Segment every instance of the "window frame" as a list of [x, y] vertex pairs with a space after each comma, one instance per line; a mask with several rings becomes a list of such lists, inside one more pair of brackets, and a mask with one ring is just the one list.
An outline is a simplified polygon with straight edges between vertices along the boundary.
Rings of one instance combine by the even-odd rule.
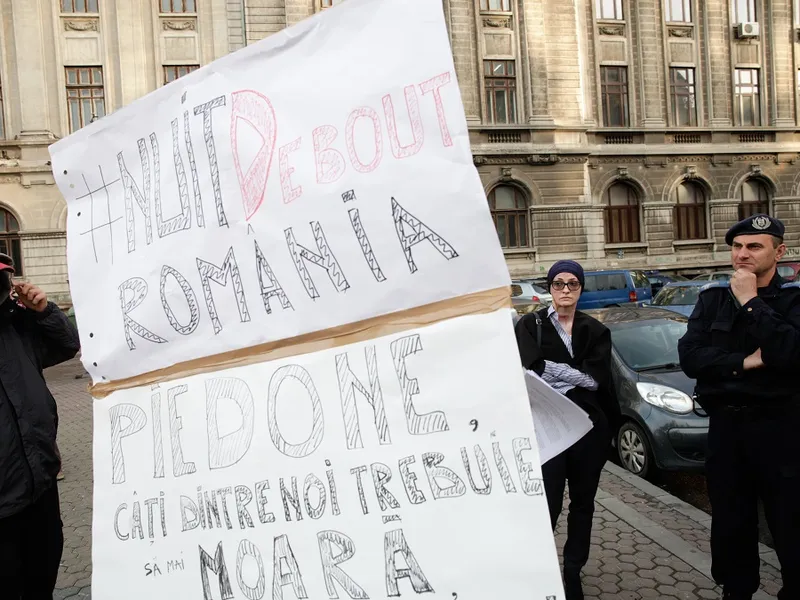
[[[741, 182], [737, 191], [739, 221], [742, 220], [754, 214], [762, 213], [771, 214], [772, 195], [769, 186], [763, 179], [756, 177], [749, 177]], [[744, 187], [751, 182], [755, 183], [759, 188], [758, 200], [744, 200]]]
[[[642, 242], [641, 219], [641, 196], [635, 187], [621, 180], [617, 180], [607, 187], [603, 195], [604, 207], [604, 224], [605, 244], [611, 245], [638, 244]], [[612, 191], [616, 186], [621, 186], [627, 189], [627, 205], [611, 205]], [[628, 217], [626, 231], [622, 232], [626, 213]], [[631, 204], [631, 199], [635, 201]]]
[[[698, 125], [697, 108], [697, 90], [696, 69], [692, 67], [670, 67], [670, 84], [671, 116], [673, 120], [673, 125], [677, 127], [695, 127]], [[679, 100], [683, 98], [689, 98], [690, 105], [689, 112], [689, 123], [682, 123], [679, 117]], [[685, 72], [687, 77], [685, 82], [678, 81], [677, 74], [682, 71]], [[681, 90], [688, 90], [688, 93], [681, 93]]]
[[[691, 241], [708, 239], [708, 217], [707, 213], [708, 195], [705, 188], [698, 183], [690, 180], [684, 180], [675, 187], [672, 193], [673, 200], [675, 204], [673, 212], [674, 237], [676, 241]], [[680, 203], [680, 189], [693, 189], [693, 202]]]
[[[517, 186], [502, 183], [493, 187], [487, 196], [491, 216], [496, 231], [498, 227], [498, 216], [505, 216], [505, 245], [498, 234], [498, 240], [503, 250], [515, 250], [531, 248], [530, 207], [527, 197]], [[515, 208], [496, 208], [496, 191], [501, 188], [508, 188], [514, 192]], [[519, 243], [521, 237], [520, 232], [524, 231], [524, 244], [509, 245], [510, 235], [510, 224], [512, 220], [507, 217], [512, 217], [515, 224], [516, 238]]]
[[[159, 13], [172, 15], [175, 14], [188, 14], [190, 15], [197, 14], [197, 4], [198, 0], [156, 0], [159, 4]], [[166, 2], [170, 5], [168, 10], [164, 10], [164, 3]], [[180, 4], [183, 10], [176, 10], [175, 8], [176, 4]], [[187, 10], [187, 3], [191, 3], [193, 10]]]
[[[597, 21], [624, 21], [625, 19], [623, 0], [595, 0], [594, 9], [595, 7], [595, 16]], [[613, 2], [613, 9], [609, 12], [614, 16], [604, 16], [607, 14], [605, 10], [606, 4], [608, 2]]]
[[[758, 22], [758, 2], [755, 0], [731, 0], [731, 16], [733, 21], [733, 25], [737, 25], [741, 23], [750, 22]], [[746, 3], [745, 12], [747, 18], [743, 19], [741, 18], [740, 9]]]
[[22, 257], [21, 236], [20, 234], [21, 228], [18, 217], [4, 206], [0, 206], [0, 252], [7, 254], [13, 259], [15, 272], [14, 277], [24, 277], [24, 267]]
[[[65, 81], [65, 92], [69, 132], [75, 132], [97, 119], [101, 118], [108, 113], [107, 100], [105, 93], [105, 80], [102, 66], [94, 65], [90, 66], [72, 66], [64, 67]], [[77, 104], [77, 108], [81, 123], [77, 128], [73, 120], [73, 104]], [[81, 71], [89, 71], [89, 83], [82, 83]], [[90, 101], [91, 114], [89, 118], [84, 113], [85, 101]], [[100, 83], [95, 82], [95, 76], [98, 72], [100, 76]], [[102, 102], [102, 111], [98, 111], [98, 99]], [[70, 79], [74, 79], [75, 83], [71, 83]], [[74, 72], [74, 78], [69, 77]], [[83, 91], [89, 92], [85, 95]]]
[[[513, 5], [511, 0], [480, 0], [480, 12], [507, 13], [511, 13], [513, 10]], [[498, 2], [501, 6], [501, 8], [497, 9], [491, 7], [492, 2]]]
[[[162, 65], [163, 85], [166, 85], [175, 81], [183, 77], [200, 68], [200, 64], [192, 64], [190, 65], [184, 64], [178, 65]], [[176, 74], [173, 79], [168, 79], [168, 70], [171, 70], [174, 69]], [[177, 72], [182, 69], [188, 69], [187, 71], [181, 74]]]
[[[743, 127], [758, 127], [762, 126], [762, 113], [760, 87], [761, 85], [760, 68], [745, 67], [745, 68], [734, 68], [734, 104], [736, 124]], [[744, 114], [744, 105], [745, 99], [749, 99], [753, 116], [752, 122], [745, 123]], [[751, 78], [750, 83], [742, 83], [740, 78], [742, 73], [750, 72]], [[746, 94], [741, 91], [745, 88], [749, 88], [755, 91]]]
[[[87, 14], [92, 15], [99, 14], [99, 0], [59, 0], [61, 14]], [[85, 10], [80, 10], [76, 9], [76, 4], [80, 4], [85, 7]], [[92, 11], [92, 5], [97, 8]], [[70, 8], [66, 8], [68, 4]]]
[[[517, 71], [514, 59], [483, 59], [484, 99], [486, 107], [486, 119], [488, 124], [499, 125], [512, 125], [518, 123], [519, 115], [519, 108], [517, 100]], [[495, 90], [504, 90], [506, 94], [504, 107], [506, 115], [506, 120], [499, 120], [498, 115]], [[504, 75], [493, 75], [497, 65], [504, 65]]]
[[[665, 2], [664, 14], [666, 23], [674, 24], [692, 24], [694, 16], [692, 9], [692, 0], [664, 0]], [[681, 19], [674, 19], [673, 6], [676, 2], [681, 4]]]
[[[601, 98], [602, 122], [604, 127], [619, 128], [630, 127], [630, 95], [628, 75], [628, 67], [616, 65], [600, 65]], [[620, 100], [621, 118], [622, 124], [611, 125], [611, 106], [608, 99], [612, 97], [618, 97]], [[614, 69], [619, 75], [619, 81], [607, 81], [607, 75]], [[613, 93], [609, 90], [610, 87], [619, 89]]]

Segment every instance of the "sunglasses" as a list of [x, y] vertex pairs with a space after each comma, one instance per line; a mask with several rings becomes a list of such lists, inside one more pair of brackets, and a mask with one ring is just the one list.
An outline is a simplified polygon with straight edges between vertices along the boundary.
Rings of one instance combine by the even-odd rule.
[[574, 280], [567, 282], [556, 280], [551, 283], [551, 287], [561, 292], [566, 286], [571, 291], [576, 291], [580, 289], [581, 287], [580, 281]]

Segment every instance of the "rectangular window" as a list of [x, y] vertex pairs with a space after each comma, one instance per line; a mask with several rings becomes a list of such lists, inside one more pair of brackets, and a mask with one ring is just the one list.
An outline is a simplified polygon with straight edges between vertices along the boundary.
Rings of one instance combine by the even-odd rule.
[[484, 60], [484, 69], [487, 113], [488, 121], [495, 124], [504, 124], [515, 123], [517, 119], [515, 65], [513, 60]]
[[66, 67], [66, 89], [70, 131], [74, 132], [91, 122], [106, 115], [102, 67]]
[[622, 0], [596, 0], [596, 18], [600, 20], [622, 20], [624, 19], [622, 7]]
[[747, 22], [753, 22], [757, 21], [756, 6], [756, 0], [732, 0], [733, 5], [732, 10], [733, 22], [736, 24]]
[[199, 65], [174, 65], [170, 66], [164, 66], [164, 84], [167, 84], [199, 68]]
[[603, 115], [603, 122], [606, 127], [629, 127], [629, 119], [628, 91], [627, 74], [627, 67], [603, 66], [601, 70], [601, 80]]
[[61, 0], [61, 13], [98, 13], [98, 0]]
[[196, 4], [195, 0], [160, 0], [160, 8], [162, 13], [192, 13], [196, 12]]
[[341, 3], [344, 0], [320, 0], [320, 8], [323, 9], [330, 8]]
[[760, 101], [759, 88], [759, 73], [758, 69], [736, 69], [735, 74], [735, 108], [738, 118], [738, 125], [743, 126], [761, 126], [761, 121]]
[[692, 23], [691, 4], [691, 0], [665, 0], [666, 20], [668, 22]]
[[511, 12], [511, 7], [510, 0], [481, 0], [481, 11], [490, 11]]
[[675, 126], [697, 126], [696, 103], [695, 69], [691, 68], [670, 68], [670, 74], [671, 94], [673, 118]]

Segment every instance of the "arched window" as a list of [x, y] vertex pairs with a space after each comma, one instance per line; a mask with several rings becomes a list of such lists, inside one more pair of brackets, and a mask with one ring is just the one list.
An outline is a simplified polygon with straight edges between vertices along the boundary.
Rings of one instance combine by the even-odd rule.
[[744, 219], [755, 214], [761, 213], [768, 214], [770, 201], [768, 189], [764, 182], [758, 179], [747, 179], [741, 186], [739, 192], [739, 198], [740, 202], [739, 209], [739, 220]]
[[676, 240], [692, 240], [703, 239], [707, 238], [706, 213], [706, 195], [704, 190], [699, 184], [686, 181], [676, 187], [673, 193], [673, 199], [676, 204], [673, 217]]
[[637, 191], [631, 186], [619, 181], [608, 188], [604, 196], [605, 206], [605, 220], [606, 242], [610, 244], [627, 243], [636, 243], [641, 241], [639, 209], [639, 199]]
[[489, 194], [488, 198], [491, 212], [502, 248], [521, 248], [529, 246], [528, 209], [526, 200], [520, 190], [513, 186], [501, 185], [493, 189]]
[[16, 276], [23, 276], [21, 244], [19, 233], [19, 224], [15, 216], [5, 209], [0, 208], [0, 252], [5, 253], [13, 258]]

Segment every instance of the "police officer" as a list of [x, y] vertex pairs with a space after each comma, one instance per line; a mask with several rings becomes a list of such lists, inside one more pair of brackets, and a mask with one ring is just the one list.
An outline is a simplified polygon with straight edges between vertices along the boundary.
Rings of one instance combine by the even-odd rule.
[[777, 263], [785, 254], [783, 222], [760, 213], [734, 225], [726, 235], [735, 272], [728, 284], [710, 284], [701, 293], [689, 321], [687, 334], [679, 341], [680, 364], [687, 375], [696, 379], [698, 400], [710, 417], [706, 474], [712, 513], [711, 549], [713, 578], [723, 587], [723, 599], [750, 599], [759, 587], [758, 498], [762, 501], [782, 570], [783, 588], [777, 597], [783, 600], [800, 600], [800, 284], [785, 283], [777, 273]]

